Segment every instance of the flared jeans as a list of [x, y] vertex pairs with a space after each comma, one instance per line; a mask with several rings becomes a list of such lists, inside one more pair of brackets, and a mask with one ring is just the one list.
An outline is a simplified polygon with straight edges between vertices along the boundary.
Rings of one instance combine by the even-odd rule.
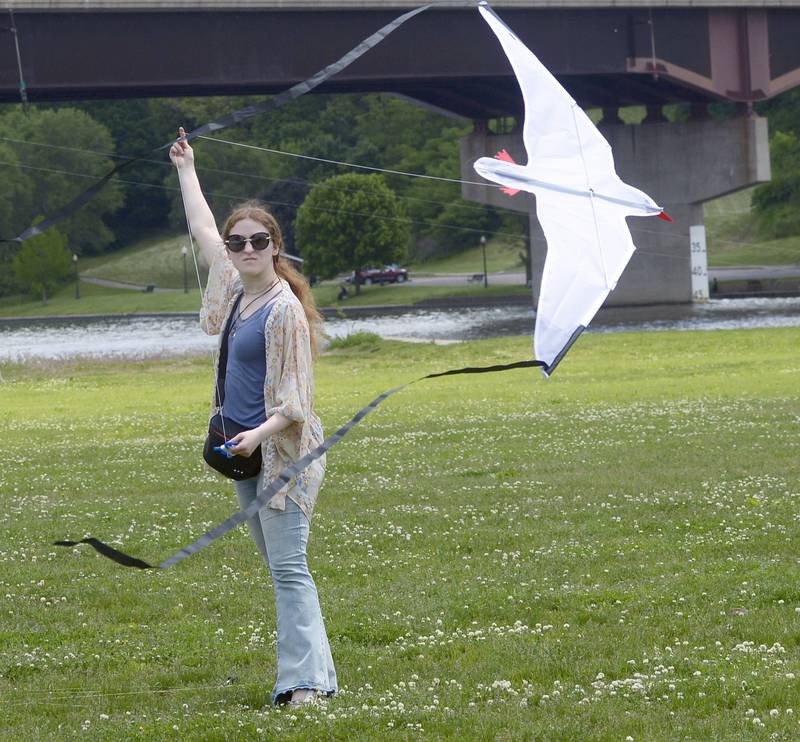
[[[308, 688], [330, 695], [337, 691], [336, 674], [324, 625], [317, 590], [307, 565], [306, 551], [309, 534], [309, 521], [300, 508], [287, 496], [284, 512], [264, 506], [255, 517], [246, 520], [250, 534], [266, 564], [272, 579], [275, 594], [277, 625], [277, 677], [271, 698], [273, 704], [287, 701], [293, 689]], [[237, 498], [242, 509], [257, 496], [260, 476], [235, 483]]]

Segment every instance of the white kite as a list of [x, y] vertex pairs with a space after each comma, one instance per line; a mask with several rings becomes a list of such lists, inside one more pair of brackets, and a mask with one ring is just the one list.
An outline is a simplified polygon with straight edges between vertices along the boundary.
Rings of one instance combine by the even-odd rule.
[[528, 159], [527, 165], [516, 165], [504, 150], [494, 158], [482, 157], [473, 164], [479, 175], [504, 186], [503, 191], [511, 196], [522, 189], [536, 195], [536, 212], [548, 244], [534, 331], [534, 354], [548, 376], [599, 309], [617, 282], [635, 249], [625, 216], [660, 216], [670, 220], [647, 194], [624, 183], [616, 174], [610, 146], [583, 111], [553, 76], [485, 2], [480, 2], [479, 11], [498, 38], [510, 62], [521, 89], [525, 108], [523, 139]]

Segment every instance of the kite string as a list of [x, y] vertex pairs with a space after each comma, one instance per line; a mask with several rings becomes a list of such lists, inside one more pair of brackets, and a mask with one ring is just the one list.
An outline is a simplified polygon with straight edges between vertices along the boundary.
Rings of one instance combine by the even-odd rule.
[[474, 185], [497, 189], [502, 187], [492, 183], [472, 181], [396, 170], [312, 156], [289, 152], [228, 140], [201, 135], [196, 138], [228, 145], [309, 160], [348, 167], [401, 176], [432, 180], [457, 184]]
[[[200, 292], [201, 310], [203, 315], [207, 316], [205, 300], [205, 291], [202, 283], [188, 211], [186, 206], [186, 202], [183, 179], [181, 169], [176, 167], [181, 196], [187, 228], [187, 232], [190, 244], [198, 287]], [[212, 367], [215, 377], [214, 387], [216, 403], [221, 409], [222, 404], [219, 383], [218, 365], [219, 361], [219, 353], [218, 349], [212, 349], [211, 357]], [[224, 417], [220, 412], [220, 420], [224, 439], [227, 440]]]
[[[434, 180], [461, 184], [482, 186], [488, 188], [502, 188], [493, 183], [462, 180], [396, 170], [306, 155], [218, 138], [201, 135], [196, 139], [203, 139], [213, 142], [291, 157], [377, 172], [409, 177]], [[637, 227], [632, 227], [631, 232], [654, 234], [661, 236], [669, 236], [689, 241], [689, 232], [666, 232], [662, 230], [654, 230]], [[659, 255], [663, 257], [685, 261], [687, 257], [646, 250], [642, 252], [648, 255]], [[598, 229], [594, 207], [594, 191], [588, 189], [593, 206], [593, 213], [595, 217], [595, 228]], [[748, 245], [752, 243], [741, 241], [725, 240], [725, 244], [735, 244]], [[543, 238], [531, 237], [531, 242], [547, 243]], [[601, 250], [605, 277], [608, 284], [604, 256]], [[510, 234], [506, 235], [524, 242], [525, 238]], [[461, 231], [479, 231], [461, 227]], [[421, 220], [410, 220], [415, 223]], [[584, 160], [584, 170], [586, 165]], [[581, 155], [583, 160], [582, 148]]]
[[[0, 166], [5, 166], [28, 169], [44, 172], [49, 172], [81, 178], [99, 180], [97, 176], [87, 173], [80, 173], [61, 169], [40, 167], [0, 161]], [[648, 229], [643, 227], [633, 226], [630, 231], [634, 234], [653, 234], [663, 237], [669, 237], [688, 241], [689, 237], [688, 233]], [[117, 182], [129, 185], [171, 191], [181, 190], [169, 186], [120, 178], [116, 178]], [[664, 258], [685, 261], [689, 259], [685, 256], [656, 251], [638, 249], [633, 255], [656, 255]], [[217, 192], [207, 192], [207, 195], [235, 201], [244, 201], [248, 196]], [[483, 230], [447, 224], [437, 224], [438, 228], [450, 229], [465, 232], [478, 233]], [[526, 238], [520, 235], [497, 231], [493, 233], [507, 240], [525, 243]], [[720, 244], [750, 246], [754, 243], [741, 240], [719, 239]], [[530, 236], [530, 243], [546, 245], [546, 240], [541, 237]], [[412, 219], [408, 218], [403, 220], [413, 224], [422, 224], [431, 223], [429, 220]], [[346, 213], [353, 213], [379, 219], [384, 218], [379, 215], [337, 210]], [[292, 208], [299, 208], [297, 204], [271, 201], [271, 203]], [[212, 168], [200, 168], [205, 171], [233, 173]], [[244, 177], [257, 177], [247, 174], [233, 172]], [[292, 156], [293, 153], [280, 153]]]
[[[67, 151], [73, 151], [95, 156], [102, 156], [114, 159], [130, 159], [124, 155], [40, 142], [36, 142], [0, 136], [1, 141]], [[25, 165], [1, 160], [0, 165], [68, 175], [78, 177], [99, 180], [99, 176], [71, 171]], [[197, 168], [198, 172], [207, 172], [273, 182], [277, 182], [281, 179], [224, 169], [205, 166]], [[664, 231], [664, 229], [654, 230], [633, 226], [631, 232], [655, 234], [689, 240], [689, 233]], [[117, 178], [117, 182], [125, 184], [174, 191], [172, 187], [127, 179]], [[321, 158], [293, 153], [275, 149], [270, 149], [266, 151], [276, 154], [318, 161], [326, 161]], [[727, 245], [751, 246], [754, 242], [720, 237], [717, 242]], [[246, 200], [247, 196], [213, 192], [207, 194], [219, 198]], [[398, 195], [402, 200], [412, 200], [445, 205], [449, 202]], [[312, 181], [294, 176], [286, 180], [292, 183], [315, 185]], [[143, 158], [141, 162], [171, 167], [171, 164], [163, 161]], [[520, 236], [509, 233], [494, 232], [502, 236], [523, 240]], [[488, 208], [484, 204], [466, 204], [471, 208], [477, 209]], [[298, 204], [291, 204], [276, 202], [280, 205], [299, 208]], [[215, 141], [228, 143], [224, 140], [199, 136]], [[409, 219], [413, 223], [423, 223], [422, 220]], [[455, 225], [444, 224], [439, 226], [456, 228]], [[544, 242], [544, 238], [531, 238], [535, 241]], [[461, 227], [461, 231], [479, 231]], [[491, 186], [490, 182], [479, 185]], [[425, 177], [414, 173], [414, 177]]]
[[[74, 177], [99, 180], [98, 176], [90, 174], [52, 168], [39, 167], [4, 161], [0, 161], [0, 166], [6, 166], [67, 175]], [[631, 233], [648, 234], [671, 237], [689, 241], [689, 232], [672, 232], [661, 229], [654, 230], [632, 225]], [[203, 167], [197, 169], [206, 172], [228, 174], [263, 180], [277, 180], [272, 178], [216, 168]], [[117, 178], [116, 181], [124, 184], [171, 191], [178, 190], [171, 187], [159, 184], [142, 182], [129, 179]], [[306, 155], [300, 155], [275, 149], [268, 149], [272, 153], [318, 161], [340, 163]], [[64, 150], [82, 152], [95, 155], [100, 154], [93, 151], [71, 147], [53, 145], [45, 143], [35, 143], [40, 146]], [[720, 237], [716, 242], [726, 245], [752, 246], [754, 242]], [[207, 195], [232, 200], [246, 200], [246, 196], [216, 192], [212, 192]], [[670, 259], [687, 260], [684, 256], [646, 250], [642, 252], [648, 255], [657, 255]], [[446, 224], [436, 224], [440, 227], [468, 232], [480, 232], [480, 230]], [[508, 239], [524, 242], [525, 238], [511, 233], [494, 232]], [[5, 137], [0, 137], [0, 141], [6, 141], [24, 144], [34, 143]], [[531, 243], [546, 244], [545, 240], [540, 237], [530, 237]], [[280, 205], [299, 209], [299, 205], [281, 202], [272, 202]], [[126, 156], [102, 152], [104, 156], [127, 159]], [[199, 138], [226, 143], [228, 141], [200, 136]], [[428, 223], [428, 220], [408, 219], [412, 223]], [[292, 182], [311, 183], [307, 180], [294, 178]], [[156, 160], [143, 159], [142, 161], [157, 164], [163, 164]], [[427, 177], [420, 174], [410, 174], [414, 177]], [[492, 188], [492, 184], [482, 183], [480, 184]], [[425, 199], [429, 203], [442, 203], [435, 202]], [[482, 208], [479, 204], [473, 208]], [[373, 214], [373, 218], [382, 218]], [[367, 167], [355, 165], [353, 167]]]

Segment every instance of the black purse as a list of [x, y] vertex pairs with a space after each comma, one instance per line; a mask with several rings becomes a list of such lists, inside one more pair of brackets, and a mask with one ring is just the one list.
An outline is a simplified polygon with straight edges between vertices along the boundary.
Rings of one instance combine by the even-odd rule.
[[[220, 412], [211, 418], [203, 450], [203, 458], [209, 466], [230, 479], [243, 480], [257, 476], [262, 466], [262, 455], [260, 446], [248, 457], [223, 453], [223, 444], [239, 433], [249, 429], [227, 419], [223, 420]], [[221, 410], [224, 401], [225, 377], [227, 365], [228, 349], [228, 338], [232, 322], [242, 297], [240, 293], [227, 321], [220, 348], [216, 392], [216, 397]]]
[[249, 429], [226, 419], [223, 426], [221, 414], [215, 414], [209, 424], [209, 428], [203, 451], [203, 457], [207, 464], [220, 473], [233, 480], [243, 480], [257, 476], [262, 466], [262, 455], [260, 446], [248, 457], [237, 455], [227, 455], [220, 450], [225, 442], [239, 433]]

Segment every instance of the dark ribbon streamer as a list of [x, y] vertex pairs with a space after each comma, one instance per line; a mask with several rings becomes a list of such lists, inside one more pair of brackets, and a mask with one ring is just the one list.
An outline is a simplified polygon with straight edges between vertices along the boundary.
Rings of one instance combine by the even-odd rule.
[[[543, 361], [531, 360], [487, 367], [468, 367], [430, 374], [390, 390], [378, 396], [319, 446], [285, 469], [244, 509], [239, 511], [199, 538], [159, 564], [157, 568], [166, 569], [203, 549], [258, 512], [277, 493], [289, 484], [292, 478], [303, 471], [336, 444], [355, 426], [387, 398], [413, 384], [426, 379], [450, 375], [484, 373], [539, 366], [549, 375], [555, 365], [548, 367]], [[310, 91], [354, 62], [408, 20], [432, 6], [425, 4], [398, 17], [367, 38], [336, 61], [306, 80], [290, 88], [262, 104], [245, 107], [201, 126], [186, 135], [186, 140], [191, 141], [200, 136], [236, 125], [265, 112], [276, 109]], [[11, 241], [22, 242], [41, 233], [70, 215], [100, 191], [114, 175], [156, 152], [166, 149], [174, 143], [171, 141], [143, 154], [127, 159], [59, 210], [38, 224], [32, 225]], [[57, 546], [72, 547], [87, 543], [102, 555], [123, 566], [141, 569], [154, 569], [153, 565], [116, 549], [93, 537], [87, 537], [77, 541], [66, 540], [54, 542]]]
[[[387, 398], [415, 383], [428, 379], [451, 375], [486, 373], [541, 366], [546, 372], [550, 370], [543, 361], [529, 360], [515, 363], [485, 367], [468, 367], [430, 374], [385, 392], [361, 409], [346, 423], [314, 449], [285, 469], [245, 508], [239, 511], [156, 566], [160, 569], [169, 568], [206, 547], [257, 513], [273, 496], [290, 483], [291, 479], [303, 471], [335, 445], [354, 427]], [[54, 542], [58, 546], [74, 546], [84, 543], [91, 546], [104, 556], [123, 566], [144, 569], [154, 569], [153, 565], [116, 549], [93, 537], [87, 537], [78, 541], [67, 540]]]
[[[347, 67], [379, 43], [387, 36], [408, 20], [431, 7], [429, 4], [414, 9], [396, 18], [365, 39], [335, 62], [327, 66], [309, 78], [293, 86], [262, 104], [248, 106], [213, 121], [205, 123], [186, 135], [186, 140], [191, 141], [199, 136], [240, 124], [249, 119], [280, 107], [312, 90]], [[171, 147], [175, 140], [124, 161], [63, 207], [40, 222], [30, 226], [15, 238], [0, 240], [0, 242], [21, 242], [40, 234], [68, 217], [102, 190], [112, 177], [134, 164], [160, 151]]]

